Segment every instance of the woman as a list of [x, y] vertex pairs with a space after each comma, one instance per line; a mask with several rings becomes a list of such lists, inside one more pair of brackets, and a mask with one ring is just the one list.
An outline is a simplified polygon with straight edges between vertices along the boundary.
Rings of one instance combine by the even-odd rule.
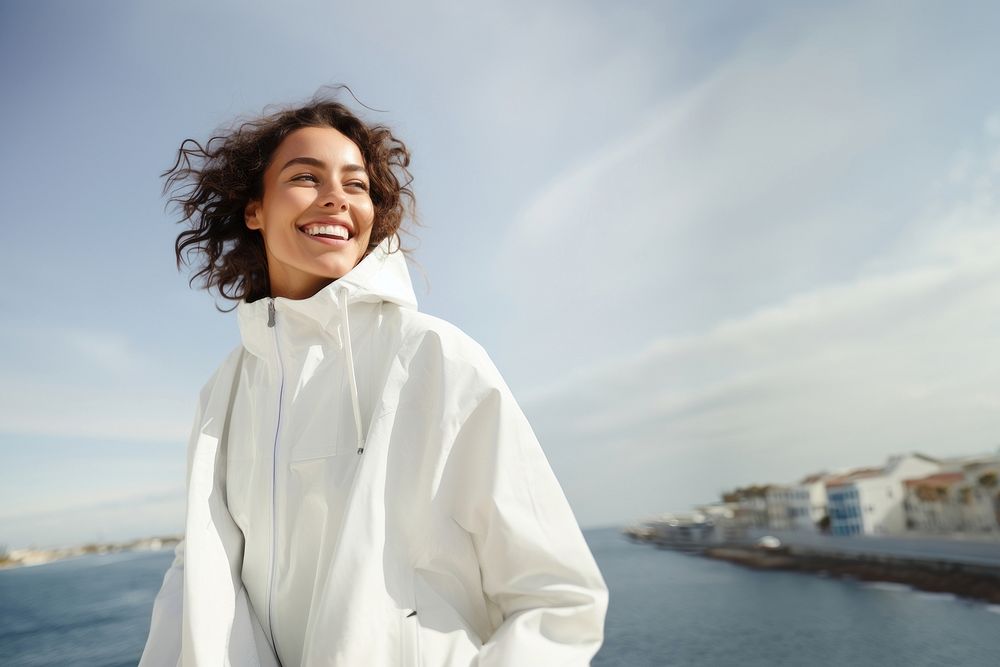
[[176, 239], [178, 263], [193, 249], [201, 260], [194, 277], [236, 302], [242, 342], [204, 387], [189, 446], [186, 533], [157, 598], [141, 665], [347, 665], [353, 667], [401, 665], [586, 665], [602, 643], [607, 590], [564, 496], [526, 420], [494, 366], [480, 347], [455, 327], [418, 312], [397, 233], [411, 202], [407, 148], [384, 127], [367, 125], [340, 103], [317, 97], [310, 104], [249, 121], [201, 145], [188, 140], [167, 176], [189, 228]]

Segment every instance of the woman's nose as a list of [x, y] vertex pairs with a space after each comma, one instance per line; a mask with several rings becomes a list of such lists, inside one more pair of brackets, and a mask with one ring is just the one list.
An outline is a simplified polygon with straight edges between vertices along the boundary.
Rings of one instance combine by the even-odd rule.
[[334, 186], [326, 189], [322, 194], [321, 206], [334, 208], [337, 210], [347, 210], [347, 196], [338, 188]]

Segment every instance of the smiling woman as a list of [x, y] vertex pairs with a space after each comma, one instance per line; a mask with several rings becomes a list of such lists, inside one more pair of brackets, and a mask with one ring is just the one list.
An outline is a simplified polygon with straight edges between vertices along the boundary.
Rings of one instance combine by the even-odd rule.
[[156, 600], [141, 667], [188, 665], [277, 665], [456, 666], [587, 665], [602, 643], [608, 591], [555, 476], [516, 401], [483, 349], [452, 325], [419, 312], [397, 234], [411, 203], [408, 149], [384, 127], [367, 125], [340, 103], [320, 98], [307, 105], [249, 121], [202, 144], [187, 140], [167, 178], [188, 226], [174, 246], [179, 263], [195, 254], [195, 277], [237, 304], [242, 341], [203, 388], [189, 445], [186, 532]]
[[330, 127], [307, 127], [295, 130], [281, 143], [264, 174], [264, 196], [248, 203], [245, 210], [246, 226], [252, 230], [259, 230], [264, 240], [272, 295], [297, 299], [308, 298], [332, 280], [341, 277], [353, 268], [368, 250], [374, 218], [374, 209], [369, 192], [369, 180], [360, 150], [356, 144], [338, 130]]
[[[319, 222], [337, 219], [344, 223], [367, 210], [368, 229], [362, 240], [360, 228], [349, 229], [350, 247], [361, 251], [351, 263], [336, 262], [335, 273], [311, 284], [317, 288], [344, 274], [384, 239], [396, 236], [404, 219], [412, 214], [414, 199], [410, 189], [409, 150], [385, 126], [365, 124], [346, 107], [334, 101], [318, 98], [311, 104], [244, 122], [209, 139], [204, 145], [193, 139], [184, 140], [172, 169], [165, 172], [165, 191], [173, 193], [171, 201], [178, 205], [189, 228], [178, 236], [175, 249], [179, 266], [195, 257], [196, 270], [191, 279], [233, 301], [255, 301], [266, 296], [294, 296], [275, 292], [270, 283], [272, 267], [280, 269], [285, 248], [266, 248], [268, 219], [275, 218], [274, 231], [281, 227], [275, 216], [314, 215]], [[301, 286], [296, 279], [296, 288], [308, 290], [310, 283]], [[295, 298], [311, 295], [299, 292]], [[304, 227], [304, 219], [294, 221]]]

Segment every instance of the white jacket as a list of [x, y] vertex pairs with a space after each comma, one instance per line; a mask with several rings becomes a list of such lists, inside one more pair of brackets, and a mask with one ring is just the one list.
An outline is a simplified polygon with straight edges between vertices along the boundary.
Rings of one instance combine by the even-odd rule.
[[[455, 327], [418, 311], [402, 253], [387, 253], [388, 240], [346, 275], [307, 300], [265, 299], [238, 306], [243, 345], [231, 354], [204, 387], [189, 446], [186, 532], [158, 595], [141, 667], [277, 665], [373, 667], [384, 666], [586, 666], [601, 644], [608, 591], [565, 498], [522, 412], [483, 349]], [[222, 437], [232, 401], [229, 437]]]

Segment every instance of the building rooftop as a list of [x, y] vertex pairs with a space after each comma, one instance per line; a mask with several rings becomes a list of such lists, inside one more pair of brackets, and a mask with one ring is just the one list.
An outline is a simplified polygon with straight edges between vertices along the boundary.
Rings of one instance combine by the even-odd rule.
[[826, 487], [845, 485], [849, 484], [857, 480], [862, 479], [876, 477], [884, 475], [887, 471], [882, 467], [875, 467], [873, 468], [861, 468], [853, 470], [843, 475], [831, 478], [826, 481]]
[[904, 484], [908, 487], [927, 485], [949, 485], [963, 482], [965, 479], [964, 473], [950, 472], [944, 473], [936, 473], [922, 478], [910, 479], [904, 480]]
[[820, 481], [829, 476], [829, 473], [823, 472], [811, 474], [802, 479], [799, 483], [801, 485], [806, 485], [813, 484]]

